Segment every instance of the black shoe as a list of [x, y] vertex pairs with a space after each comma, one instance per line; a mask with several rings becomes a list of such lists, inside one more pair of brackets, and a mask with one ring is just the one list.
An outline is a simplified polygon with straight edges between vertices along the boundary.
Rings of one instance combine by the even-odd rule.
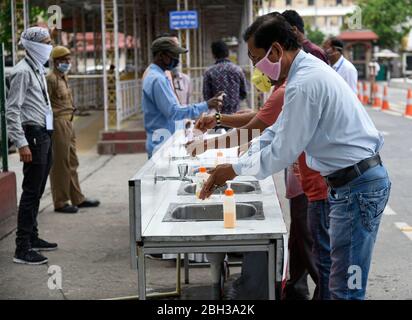
[[31, 247], [33, 251], [53, 251], [58, 249], [58, 245], [55, 243], [50, 243], [46, 241], [39, 238], [38, 238], [35, 240], [31, 241]]
[[100, 205], [100, 201], [98, 200], [89, 199], [85, 199], [82, 203], [77, 206], [80, 208], [94, 208], [99, 206]]
[[27, 250], [15, 254], [14, 259], [13, 257], [13, 262], [19, 264], [36, 265], [40, 265], [48, 263], [48, 259], [42, 255], [32, 250]]
[[70, 204], [66, 204], [64, 207], [57, 209], [55, 209], [55, 212], [69, 214], [74, 214], [78, 213], [79, 210], [78, 207], [69, 205]]

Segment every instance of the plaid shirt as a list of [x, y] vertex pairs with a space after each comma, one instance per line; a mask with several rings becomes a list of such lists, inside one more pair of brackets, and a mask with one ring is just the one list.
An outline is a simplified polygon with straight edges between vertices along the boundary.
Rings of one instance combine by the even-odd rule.
[[243, 70], [228, 59], [224, 59], [220, 60], [217, 60], [216, 64], [207, 69], [204, 75], [203, 94], [206, 101], [212, 98], [221, 91], [225, 92], [226, 94], [221, 112], [225, 114], [229, 114], [236, 113], [239, 109], [240, 105], [240, 101], [246, 99], [247, 95], [246, 88], [246, 78]]

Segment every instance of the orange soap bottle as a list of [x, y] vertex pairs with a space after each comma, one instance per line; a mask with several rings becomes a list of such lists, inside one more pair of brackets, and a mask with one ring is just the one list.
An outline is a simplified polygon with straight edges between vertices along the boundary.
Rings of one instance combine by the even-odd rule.
[[235, 194], [233, 190], [230, 186], [230, 183], [228, 183], [228, 187], [226, 191], [225, 192], [225, 196], [223, 205], [224, 223], [224, 228], [229, 229], [234, 229], [236, 226], [236, 207]]

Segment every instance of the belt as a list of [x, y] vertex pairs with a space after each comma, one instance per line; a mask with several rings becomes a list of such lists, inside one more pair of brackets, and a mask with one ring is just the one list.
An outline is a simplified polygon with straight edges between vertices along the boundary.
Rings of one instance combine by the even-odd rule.
[[355, 165], [338, 171], [326, 177], [325, 178], [327, 184], [332, 188], [339, 188], [344, 186], [364, 174], [368, 170], [378, 166], [378, 165], [382, 165], [382, 161], [379, 153], [374, 156], [370, 158], [364, 160]]
[[25, 132], [42, 132], [50, 134], [54, 133], [53, 132], [53, 130], [47, 130], [46, 127], [40, 126], [42, 125], [27, 124], [23, 124], [22, 127]]

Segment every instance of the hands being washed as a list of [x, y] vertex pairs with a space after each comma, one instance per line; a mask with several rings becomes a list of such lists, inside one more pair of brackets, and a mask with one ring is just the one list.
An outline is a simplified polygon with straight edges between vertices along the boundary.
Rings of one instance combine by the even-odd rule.
[[195, 127], [196, 130], [199, 130], [204, 133], [205, 132], [208, 130], [213, 129], [217, 126], [217, 123], [215, 115], [204, 115], [196, 122]]
[[204, 200], [208, 198], [213, 194], [214, 190], [218, 187], [224, 186], [227, 181], [231, 181], [237, 176], [233, 169], [231, 164], [218, 165], [215, 169], [209, 171], [210, 176], [208, 180], [204, 185], [203, 189], [201, 191], [200, 195], [200, 199]]

